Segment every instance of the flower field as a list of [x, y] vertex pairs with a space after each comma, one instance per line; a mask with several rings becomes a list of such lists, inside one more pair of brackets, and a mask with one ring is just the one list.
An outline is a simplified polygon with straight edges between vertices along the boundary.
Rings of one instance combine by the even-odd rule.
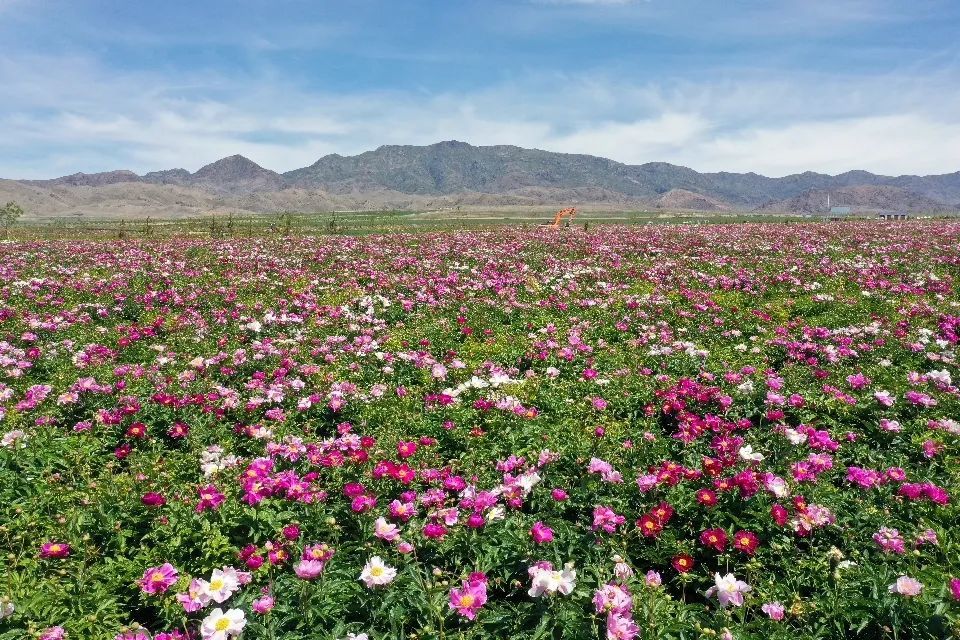
[[163, 640], [402, 638], [945, 638], [960, 635], [960, 367], [960, 223], [931, 221], [910, 223], [695, 225], [276, 239], [5, 243], [0, 253], [0, 638]]

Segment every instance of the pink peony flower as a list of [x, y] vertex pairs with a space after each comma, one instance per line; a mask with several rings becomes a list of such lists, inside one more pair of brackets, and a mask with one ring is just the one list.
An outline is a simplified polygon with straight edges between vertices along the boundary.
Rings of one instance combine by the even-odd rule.
[[738, 580], [731, 572], [722, 577], [719, 573], [715, 573], [715, 585], [706, 591], [705, 595], [709, 598], [715, 595], [718, 599], [721, 606], [724, 607], [731, 605], [738, 607], [744, 605], [744, 598], [743, 594], [748, 592], [752, 589], [747, 583]]
[[886, 552], [898, 554], [903, 554], [906, 552], [905, 541], [897, 529], [882, 527], [872, 536], [875, 542]]
[[895, 583], [889, 586], [889, 592], [907, 597], [913, 597], [919, 595], [923, 589], [923, 585], [916, 579], [906, 576], [900, 576]]
[[639, 632], [639, 628], [635, 622], [628, 616], [620, 615], [611, 613], [607, 618], [607, 640], [632, 640], [638, 636]]
[[596, 591], [593, 598], [593, 604], [597, 613], [617, 613], [629, 616], [633, 606], [633, 599], [629, 592], [625, 587], [614, 584], [606, 584]]
[[253, 601], [251, 607], [254, 612], [262, 615], [270, 612], [274, 608], [275, 604], [274, 598], [268, 595], [266, 595]]
[[322, 573], [326, 564], [319, 560], [302, 560], [294, 565], [294, 573], [300, 578], [306, 580], [313, 580], [319, 577]]
[[594, 530], [601, 529], [608, 533], [614, 533], [618, 527], [625, 522], [625, 517], [616, 513], [608, 507], [604, 506], [598, 506], [594, 508], [593, 517], [593, 523], [592, 527]]

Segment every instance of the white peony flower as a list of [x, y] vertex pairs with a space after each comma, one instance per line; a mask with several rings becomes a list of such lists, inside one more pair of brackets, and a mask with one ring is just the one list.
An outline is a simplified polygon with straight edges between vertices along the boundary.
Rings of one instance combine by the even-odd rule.
[[223, 603], [233, 595], [240, 587], [239, 581], [235, 576], [216, 568], [212, 573], [210, 581], [200, 581], [203, 589], [204, 594], [217, 603]]
[[201, 622], [201, 635], [204, 640], [227, 640], [240, 634], [245, 626], [246, 621], [244, 612], [238, 609], [230, 609], [225, 612], [221, 608], [216, 608]]
[[388, 584], [394, 580], [397, 574], [397, 570], [385, 564], [383, 560], [378, 556], [373, 556], [368, 560], [363, 569], [359, 578], [368, 588], [372, 588]]
[[528, 572], [532, 580], [532, 585], [528, 592], [531, 597], [539, 597], [559, 593], [563, 595], [569, 595], [576, 586], [576, 572], [569, 563], [561, 570], [535, 565], [529, 568]]
[[759, 462], [763, 460], [765, 456], [758, 452], [754, 452], [751, 445], [747, 445], [739, 448], [739, 454], [740, 458], [746, 461], [752, 461]]

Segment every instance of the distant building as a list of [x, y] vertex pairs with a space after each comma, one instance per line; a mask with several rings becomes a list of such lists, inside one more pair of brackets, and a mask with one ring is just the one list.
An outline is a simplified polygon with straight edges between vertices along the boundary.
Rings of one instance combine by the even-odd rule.
[[906, 220], [914, 217], [912, 213], [904, 211], [898, 212], [881, 212], [877, 213], [877, 218], [881, 220]]
[[829, 212], [822, 214], [822, 220], [837, 221], [846, 219], [851, 215], [851, 207], [847, 206], [834, 206], [830, 208]]

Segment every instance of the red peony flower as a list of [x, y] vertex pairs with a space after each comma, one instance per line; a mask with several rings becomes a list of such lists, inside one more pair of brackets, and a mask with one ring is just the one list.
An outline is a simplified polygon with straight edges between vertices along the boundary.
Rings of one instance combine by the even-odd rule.
[[733, 536], [733, 547], [738, 550], [749, 555], [753, 555], [758, 547], [759, 545], [759, 539], [754, 533], [746, 531], [738, 531]]
[[706, 529], [701, 533], [700, 538], [701, 543], [710, 548], [714, 549], [718, 552], [723, 552], [727, 543], [727, 535], [724, 529], [718, 528]]
[[695, 560], [690, 556], [685, 554], [681, 554], [674, 557], [671, 563], [675, 570], [676, 570], [680, 573], [686, 573], [692, 570], [695, 565]]

